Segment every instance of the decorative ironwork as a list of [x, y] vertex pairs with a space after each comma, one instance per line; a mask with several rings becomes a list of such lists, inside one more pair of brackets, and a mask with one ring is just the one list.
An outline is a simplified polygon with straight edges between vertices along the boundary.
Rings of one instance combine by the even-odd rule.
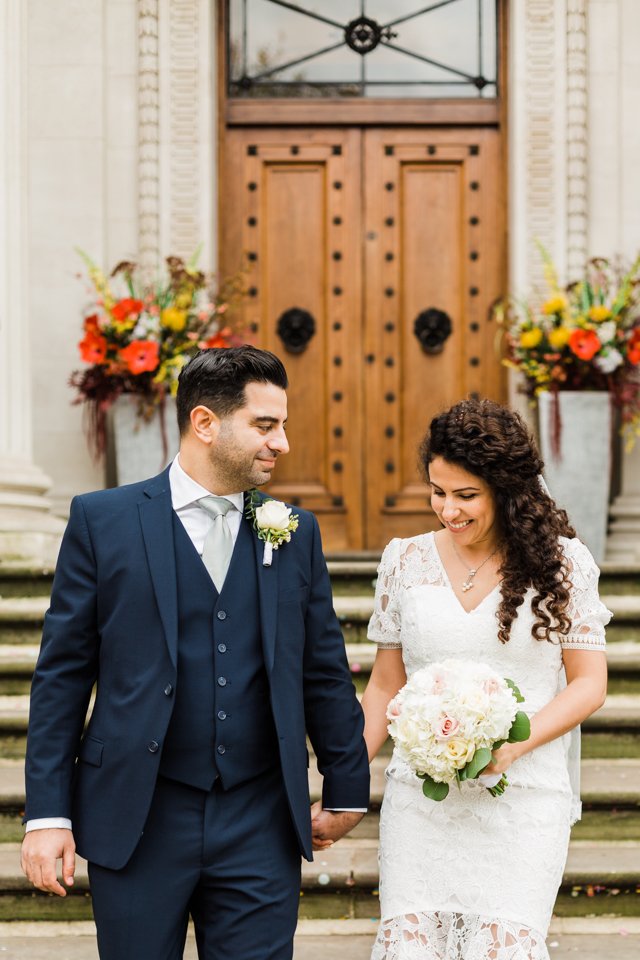
[[350, 22], [345, 28], [345, 42], [354, 51], [364, 56], [376, 48], [383, 39], [388, 40], [395, 39], [398, 35], [392, 31], [390, 26], [382, 27], [375, 21], [362, 15]]
[[414, 333], [426, 354], [435, 355], [441, 353], [447, 339], [451, 334], [453, 329], [451, 319], [445, 312], [435, 308], [429, 308], [418, 315], [414, 323]]
[[[449, 97], [463, 95], [481, 97], [486, 87], [497, 89], [498, 30], [497, 6], [477, 0], [474, 16], [461, 9], [463, 0], [437, 0], [406, 14], [394, 16], [384, 23], [367, 15], [367, 0], [360, 1], [360, 15], [346, 23], [289, 0], [266, 0], [274, 6], [298, 14], [300, 34], [294, 33], [294, 40], [301, 40], [304, 16], [319, 30], [327, 27], [326, 39], [319, 40], [317, 49], [288, 60], [279, 53], [272, 57], [264, 58], [269, 37], [265, 37], [264, 21], [251, 10], [251, 3], [246, 0], [229, 0], [231, 32], [229, 38], [230, 74], [230, 94], [237, 96], [258, 96], [265, 90], [272, 96], [293, 96], [378, 95], [378, 90], [387, 95], [395, 88], [414, 89], [429, 96], [432, 89]], [[442, 17], [449, 18], [448, 30], [457, 35], [462, 31], [475, 33], [474, 42], [468, 46], [469, 53], [463, 66], [452, 64], [445, 51], [441, 54], [438, 29], [448, 29]], [[404, 59], [405, 71], [396, 70], [391, 78], [369, 61], [368, 55], [380, 47], [391, 50]], [[318, 60], [339, 50], [346, 52], [344, 68], [352, 78], [327, 79], [327, 71]], [[282, 23], [273, 12], [271, 20], [274, 39]], [[348, 50], [357, 55], [360, 62], [358, 70], [350, 60]], [[303, 65], [312, 64], [312, 77], [307, 79]], [[410, 69], [410, 63], [421, 65], [420, 73]], [[433, 23], [434, 29], [420, 30], [422, 22], [426, 27]], [[438, 19], [428, 16], [436, 11], [440, 13]]]
[[300, 308], [295, 307], [287, 310], [281, 315], [277, 323], [276, 331], [287, 351], [293, 354], [300, 354], [304, 352], [316, 331], [316, 323], [311, 313]]

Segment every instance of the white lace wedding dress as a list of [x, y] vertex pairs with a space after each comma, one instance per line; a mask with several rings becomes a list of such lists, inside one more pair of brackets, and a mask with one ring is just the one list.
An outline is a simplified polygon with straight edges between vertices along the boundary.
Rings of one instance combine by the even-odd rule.
[[[476, 780], [452, 789], [445, 800], [437, 803], [422, 796], [421, 782], [394, 753], [389, 766], [380, 824], [380, 880], [381, 922], [371, 960], [548, 960], [545, 938], [566, 859], [571, 822], [580, 814], [573, 807], [564, 739], [558, 739], [523, 756], [508, 771], [509, 786], [503, 796], [495, 798]], [[570, 607], [571, 633], [557, 643], [532, 639], [531, 590], [526, 595], [506, 645], [498, 640], [496, 615], [500, 594], [498, 587], [467, 613], [453, 592], [431, 532], [411, 539], [391, 541], [382, 556], [369, 637], [385, 648], [401, 648], [407, 676], [428, 664], [453, 657], [484, 662], [517, 684], [526, 700], [522, 707], [532, 716], [555, 696], [562, 678], [562, 648], [604, 650], [604, 627], [611, 615], [597, 597], [598, 567], [581, 541], [562, 539], [572, 582]]]

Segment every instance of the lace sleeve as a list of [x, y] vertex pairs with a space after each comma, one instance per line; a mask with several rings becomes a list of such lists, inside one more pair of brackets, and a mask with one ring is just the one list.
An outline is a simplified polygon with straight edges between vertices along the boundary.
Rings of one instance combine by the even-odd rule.
[[565, 547], [569, 577], [572, 584], [568, 612], [571, 622], [569, 635], [559, 637], [562, 647], [568, 649], [584, 649], [601, 651], [605, 649], [605, 627], [613, 615], [600, 600], [598, 592], [598, 581], [600, 572], [588, 548], [578, 539], [567, 540]]
[[401, 629], [400, 614], [398, 602], [400, 539], [395, 538], [388, 544], [383, 553], [378, 570], [378, 577], [376, 587], [374, 610], [368, 626], [368, 638], [377, 643], [380, 648], [389, 649], [401, 648]]

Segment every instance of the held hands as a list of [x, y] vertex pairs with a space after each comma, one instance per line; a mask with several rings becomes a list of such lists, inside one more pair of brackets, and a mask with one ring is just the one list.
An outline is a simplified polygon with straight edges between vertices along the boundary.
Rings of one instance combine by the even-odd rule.
[[317, 801], [311, 807], [311, 817], [313, 849], [319, 851], [330, 847], [333, 843], [352, 830], [365, 814], [359, 812], [345, 811], [333, 811], [323, 810], [321, 802]]
[[68, 829], [47, 828], [26, 832], [22, 845], [21, 856], [22, 870], [31, 883], [40, 890], [64, 897], [68, 894], [57, 878], [56, 873], [56, 861], [62, 858], [62, 879], [68, 888], [74, 884], [75, 862], [75, 844], [72, 831]]

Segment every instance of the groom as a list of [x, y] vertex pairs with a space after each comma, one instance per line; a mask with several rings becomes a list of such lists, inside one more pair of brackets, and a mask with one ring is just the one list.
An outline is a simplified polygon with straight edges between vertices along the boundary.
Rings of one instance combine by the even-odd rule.
[[[73, 884], [75, 846], [88, 861], [101, 960], [178, 960], [182, 957], [189, 915], [193, 916], [200, 960], [290, 960], [299, 899], [300, 855], [312, 858], [312, 827], [309, 807], [307, 731], [324, 777], [322, 809], [312, 823], [316, 850], [353, 828], [367, 806], [369, 779], [362, 716], [349, 675], [315, 517], [299, 509], [299, 525], [268, 561], [254, 515], [262, 496], [245, 492], [269, 481], [278, 457], [287, 452], [286, 370], [272, 353], [244, 346], [200, 352], [181, 372], [177, 400], [181, 450], [169, 468], [151, 481], [75, 497], [60, 553], [32, 689], [26, 768], [27, 797], [23, 868], [36, 887], [64, 896], [66, 891], [56, 878], [56, 860], [61, 859], [64, 884]], [[95, 700], [87, 728], [83, 730], [94, 684]]]

